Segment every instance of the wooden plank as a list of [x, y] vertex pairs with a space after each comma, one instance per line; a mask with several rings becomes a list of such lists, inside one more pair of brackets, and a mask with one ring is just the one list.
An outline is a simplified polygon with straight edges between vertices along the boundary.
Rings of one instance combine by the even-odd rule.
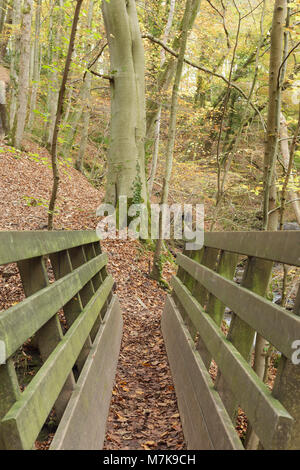
[[196, 299], [192, 297], [187, 289], [177, 277], [172, 278], [172, 284], [177, 296], [181, 301], [195, 326], [197, 330], [201, 332], [201, 336], [207, 348], [216, 362], [237, 400], [249, 419], [256, 433], [259, 437], [266, 449], [277, 449], [284, 448], [289, 437], [289, 433], [293, 424], [293, 419], [280, 402], [274, 399], [266, 385], [259, 379], [254, 371], [248, 363], [236, 349], [229, 340], [228, 341], [212, 319], [205, 312]]
[[30, 383], [22, 394], [20, 399], [12, 407], [1, 421], [0, 428], [7, 449], [30, 449], [34, 443], [36, 438], [55, 402], [69, 374], [96, 319], [100, 309], [104, 303], [113, 285], [113, 278], [109, 276], [86, 307], [73, 324], [64, 337]]
[[[169, 299], [167, 298], [161, 321], [161, 326], [171, 370], [173, 382], [175, 387], [179, 412], [187, 449], [198, 449], [213, 450], [213, 445], [203, 414], [201, 404], [197, 396], [197, 389], [194, 388], [187, 365], [190, 363], [184, 355], [181, 346], [179, 355], [178, 353], [179, 337], [177, 328], [174, 328], [175, 324], [171, 314], [169, 316]], [[181, 309], [177, 308], [183, 323], [191, 336], [190, 327], [181, 316]], [[176, 306], [175, 299], [172, 300]]]
[[210, 449], [244, 449], [218, 394], [214, 389], [210, 376], [195, 346], [192, 338], [172, 298], [168, 295], [162, 317], [162, 330], [164, 337], [175, 386], [185, 438], [189, 449], [195, 449], [199, 450]]
[[[179, 267], [177, 275], [186, 287], [192, 292], [195, 284], [196, 283], [195, 279], [191, 276], [185, 271]], [[179, 301], [177, 302], [176, 296], [173, 295], [176, 304], [182, 316], [184, 321], [188, 328], [192, 337], [195, 339], [197, 335], [197, 332], [194, 327], [189, 318], [185, 313], [185, 309], [181, 306]], [[204, 248], [200, 250], [185, 251], [185, 255], [193, 259], [199, 263], [201, 263], [203, 259], [204, 252]], [[206, 253], [205, 260], [209, 259], [208, 258]]]
[[103, 254], [83, 265], [70, 274], [52, 284], [2, 313], [0, 317], [0, 339], [4, 341], [6, 345], [7, 357], [11, 356], [16, 350], [20, 346], [37, 331], [67, 302], [96, 274], [107, 262], [107, 255]]
[[[63, 251], [56, 253], [50, 255], [51, 263], [53, 268], [54, 274], [56, 279], [60, 279], [69, 273], [73, 272], [73, 268], [70, 255], [68, 250], [63, 250]], [[67, 326], [70, 327], [84, 308], [81, 297], [80, 292], [78, 292], [70, 301], [65, 304], [63, 308], [65, 317], [67, 322]], [[79, 355], [75, 364], [74, 370], [78, 376], [86, 358], [89, 353], [91, 344], [89, 337], [86, 343], [83, 347], [82, 351]], [[79, 263], [78, 267], [81, 265]]]
[[[70, 258], [72, 270], [74, 270], [85, 264], [87, 260], [84, 249], [84, 246], [78, 246], [67, 250], [68, 251]], [[78, 375], [80, 374], [87, 357], [88, 357], [92, 345], [92, 341], [90, 335], [89, 335], [86, 340], [76, 362], [77, 374]], [[88, 303], [94, 294], [95, 290], [92, 281], [92, 276], [87, 283], [80, 289], [79, 294], [83, 307], [85, 307]], [[96, 327], [97, 329], [99, 326], [99, 319], [98, 319]]]
[[105, 321], [101, 326], [93, 345], [92, 349], [79, 378], [76, 389], [73, 394], [67, 408], [63, 418], [56, 432], [50, 448], [52, 450], [76, 450], [80, 449], [89, 450], [97, 450], [102, 449], [105, 436], [106, 423], [118, 359], [122, 334], [122, 318], [117, 297], [114, 295], [105, 317]]
[[78, 246], [98, 241], [100, 240], [95, 231], [26, 231], [22, 232], [10, 231], [1, 232], [0, 230], [0, 265], [15, 262], [34, 257], [45, 255]]
[[[107, 311], [108, 303], [108, 299], [107, 299], [105, 304], [102, 309], [103, 311], [103, 315], [99, 311], [99, 316], [91, 332], [90, 337], [92, 342], [94, 341], [95, 337], [96, 337], [102, 321], [102, 316], [104, 316], [106, 309]], [[84, 255], [86, 259], [86, 261], [89, 261], [97, 256], [95, 247], [94, 243], [93, 243], [86, 245], [83, 247]], [[103, 278], [100, 270], [91, 280], [92, 287], [95, 292], [99, 287], [100, 287], [103, 282]]]
[[300, 231], [278, 231], [276, 232], [258, 231], [256, 232], [205, 232], [204, 237], [204, 245], [213, 248], [217, 248], [236, 253], [291, 265], [296, 266], [300, 266]]
[[190, 274], [207, 288], [211, 293], [217, 297], [251, 327], [259, 333], [287, 357], [291, 358], [293, 351], [291, 346], [294, 341], [300, 338], [300, 318], [296, 316], [284, 309], [245, 288], [240, 286], [233, 282], [224, 278], [211, 270], [191, 260], [180, 253], [177, 257], [177, 262]]
[[[15, 370], [14, 363], [12, 358], [9, 358], [5, 364], [0, 364], [0, 421], [17, 400], [21, 398], [21, 393], [17, 377]], [[2, 433], [0, 428], [0, 450], [4, 450], [5, 446]]]

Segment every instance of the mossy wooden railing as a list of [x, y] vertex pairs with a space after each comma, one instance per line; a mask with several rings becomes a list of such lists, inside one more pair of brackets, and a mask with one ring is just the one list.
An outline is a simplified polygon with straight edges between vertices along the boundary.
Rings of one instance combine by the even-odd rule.
[[[259, 441], [259, 448], [272, 449], [300, 449], [300, 366], [293, 361], [293, 342], [300, 339], [300, 289], [297, 294], [293, 313], [266, 299], [265, 295], [274, 262], [300, 267], [300, 231], [283, 232], [205, 233], [204, 246], [201, 250], [178, 255], [177, 261], [179, 266], [178, 275], [172, 278], [173, 293], [168, 297], [162, 318], [162, 328], [175, 385], [183, 428], [188, 447], [192, 449], [245, 449], [250, 432], [242, 445], [235, 428], [238, 406], [246, 414], [249, 428]], [[272, 392], [257, 376], [250, 364], [255, 333], [269, 341], [282, 354]], [[237, 263], [240, 259], [241, 254], [247, 260], [241, 285], [233, 281]], [[227, 337], [220, 328], [226, 306], [233, 312]], [[217, 376], [214, 383], [209, 372], [212, 358], [217, 366]]]
[[[32, 449], [49, 413], [54, 413], [59, 423], [51, 445], [51, 449], [101, 449], [104, 440], [105, 428], [122, 334], [122, 320], [117, 297], [112, 294], [113, 280], [106, 270], [107, 255], [101, 253], [100, 243], [94, 231], [60, 232], [0, 232], [0, 264], [17, 263], [26, 298], [21, 302], [0, 313], [0, 340], [5, 343], [6, 362], [0, 366], [0, 449]], [[15, 366], [15, 354], [29, 338], [37, 345], [42, 365], [25, 389], [21, 392]], [[48, 280], [49, 266], [55, 279]], [[58, 313], [64, 320], [66, 327], [62, 328]]]

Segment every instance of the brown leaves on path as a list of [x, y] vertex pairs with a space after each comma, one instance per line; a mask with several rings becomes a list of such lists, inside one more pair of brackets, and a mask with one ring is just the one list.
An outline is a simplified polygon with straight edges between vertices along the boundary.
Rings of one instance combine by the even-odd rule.
[[148, 268], [149, 254], [144, 254], [137, 260], [137, 244], [133, 241], [107, 241], [102, 245], [109, 255], [109, 268], [117, 283], [117, 291], [121, 304], [124, 322], [124, 331], [114, 390], [108, 419], [105, 449], [161, 449], [169, 449], [176, 450], [184, 448], [184, 442], [175, 393], [160, 326], [160, 319], [165, 299], [165, 291], [156, 285], [158, 283], [148, 278]]

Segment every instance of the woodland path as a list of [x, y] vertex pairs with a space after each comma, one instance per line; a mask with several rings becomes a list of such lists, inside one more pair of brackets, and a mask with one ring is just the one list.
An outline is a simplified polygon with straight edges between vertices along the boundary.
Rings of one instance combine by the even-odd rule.
[[[110, 411], [108, 419], [105, 449], [117, 450], [144, 449], [183, 449], [185, 445], [177, 405], [176, 397], [160, 326], [160, 319], [165, 299], [166, 292], [162, 289], [157, 287], [157, 283], [148, 277], [149, 254], [139, 253], [137, 244], [133, 241], [122, 242], [117, 240], [103, 243], [103, 248], [109, 255], [109, 269], [117, 284], [116, 292], [120, 299], [124, 323], [123, 337]], [[168, 279], [173, 273], [170, 264], [165, 270], [164, 274]]]

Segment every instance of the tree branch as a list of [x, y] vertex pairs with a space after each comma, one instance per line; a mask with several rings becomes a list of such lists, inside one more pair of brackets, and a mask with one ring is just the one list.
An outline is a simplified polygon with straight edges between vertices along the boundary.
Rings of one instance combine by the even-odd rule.
[[[234, 83], [230, 81], [220, 74], [212, 71], [203, 66], [196, 64], [190, 60], [184, 57], [184, 62], [193, 67], [206, 73], [214, 76], [221, 79], [228, 85], [236, 89], [245, 100], [248, 101], [248, 98], [246, 94], [239, 86]], [[159, 45], [172, 55], [177, 58], [179, 54], [167, 46], [160, 40], [148, 33], [143, 33], [142, 38], [148, 39], [153, 42]], [[252, 108], [260, 117], [264, 129], [265, 131], [265, 124], [262, 116], [258, 108], [250, 101], [249, 103]]]
[[87, 71], [96, 76], [100, 78], [106, 79], [109, 80], [113, 80], [113, 75], [105, 74], [101, 74], [90, 69], [88, 69], [85, 73], [85, 75]]

